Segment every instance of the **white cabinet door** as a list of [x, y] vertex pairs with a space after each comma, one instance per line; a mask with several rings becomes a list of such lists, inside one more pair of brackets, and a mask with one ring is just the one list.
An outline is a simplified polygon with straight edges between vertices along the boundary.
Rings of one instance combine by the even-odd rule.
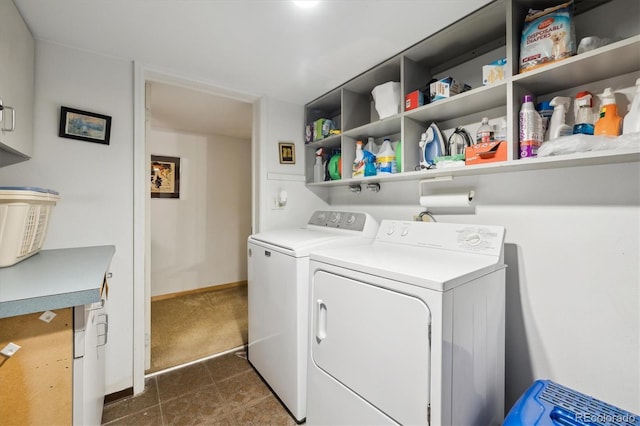
[[77, 426], [101, 425], [101, 422], [105, 392], [105, 347], [107, 336], [107, 317], [103, 309], [92, 309], [92, 305], [86, 305], [86, 309], [82, 306], [75, 308], [74, 316], [82, 315], [84, 319], [84, 330], [80, 330], [82, 322], [74, 317], [75, 329], [74, 344], [83, 346], [75, 351], [74, 367], [73, 410], [73, 424]]
[[356, 407], [366, 401], [400, 424], [427, 424], [430, 399], [430, 352], [429, 329], [431, 314], [427, 305], [418, 298], [341, 276], [321, 271], [314, 274], [312, 288], [313, 330], [311, 352], [311, 362], [354, 393], [352, 400]]
[[6, 165], [25, 160], [32, 156], [33, 144], [34, 75], [35, 67], [35, 42], [30, 32], [18, 11], [11, 0], [0, 0], [0, 95], [4, 108], [0, 125], [0, 166]]

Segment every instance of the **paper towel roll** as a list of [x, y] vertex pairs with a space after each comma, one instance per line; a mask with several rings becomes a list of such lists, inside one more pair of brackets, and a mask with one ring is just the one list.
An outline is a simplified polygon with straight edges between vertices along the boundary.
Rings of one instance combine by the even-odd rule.
[[455, 194], [433, 195], [425, 195], [420, 197], [420, 205], [428, 208], [447, 207], [471, 207], [474, 195], [474, 191], [467, 191], [469, 192]]

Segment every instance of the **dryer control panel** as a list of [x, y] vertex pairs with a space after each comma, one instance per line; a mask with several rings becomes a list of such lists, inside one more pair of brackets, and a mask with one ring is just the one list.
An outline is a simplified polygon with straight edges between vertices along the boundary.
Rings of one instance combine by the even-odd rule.
[[375, 241], [396, 243], [447, 250], [470, 252], [489, 255], [500, 256], [503, 249], [505, 231], [503, 227], [490, 225], [478, 225], [424, 222], [408, 221], [399, 221], [383, 220], [380, 227]]

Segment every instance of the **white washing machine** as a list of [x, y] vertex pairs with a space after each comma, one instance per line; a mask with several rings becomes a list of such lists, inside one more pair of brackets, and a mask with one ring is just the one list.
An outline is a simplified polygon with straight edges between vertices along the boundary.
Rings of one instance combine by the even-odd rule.
[[372, 243], [379, 225], [369, 214], [357, 212], [315, 211], [304, 228], [274, 230], [251, 235], [248, 240], [248, 360], [254, 367], [286, 406], [298, 422], [303, 421], [306, 415], [306, 368], [308, 344], [309, 255], [312, 250], [327, 248], [335, 249], [341, 247]]
[[504, 417], [505, 268], [503, 261], [504, 228], [495, 226], [393, 221], [384, 220], [373, 243], [366, 246], [317, 251], [311, 254], [310, 335], [308, 386], [307, 425], [373, 425], [377, 424], [434, 425], [500, 425]]

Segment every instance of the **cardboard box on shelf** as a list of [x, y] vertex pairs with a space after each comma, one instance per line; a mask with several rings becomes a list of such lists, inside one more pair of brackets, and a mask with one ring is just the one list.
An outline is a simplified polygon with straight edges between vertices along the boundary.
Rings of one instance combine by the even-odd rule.
[[405, 111], [408, 111], [424, 105], [424, 96], [423, 92], [419, 90], [415, 90], [405, 96]]
[[483, 85], [487, 85], [496, 83], [504, 80], [506, 71], [506, 57], [495, 61], [489, 64], [482, 67]]
[[471, 89], [471, 86], [470, 86], [452, 78], [453, 77], [446, 77], [436, 82], [430, 83], [430, 101], [433, 102], [441, 99], [445, 99]]
[[483, 164], [487, 163], [498, 162], [507, 160], [507, 140], [496, 140], [494, 141], [481, 143], [465, 148], [465, 165]]

